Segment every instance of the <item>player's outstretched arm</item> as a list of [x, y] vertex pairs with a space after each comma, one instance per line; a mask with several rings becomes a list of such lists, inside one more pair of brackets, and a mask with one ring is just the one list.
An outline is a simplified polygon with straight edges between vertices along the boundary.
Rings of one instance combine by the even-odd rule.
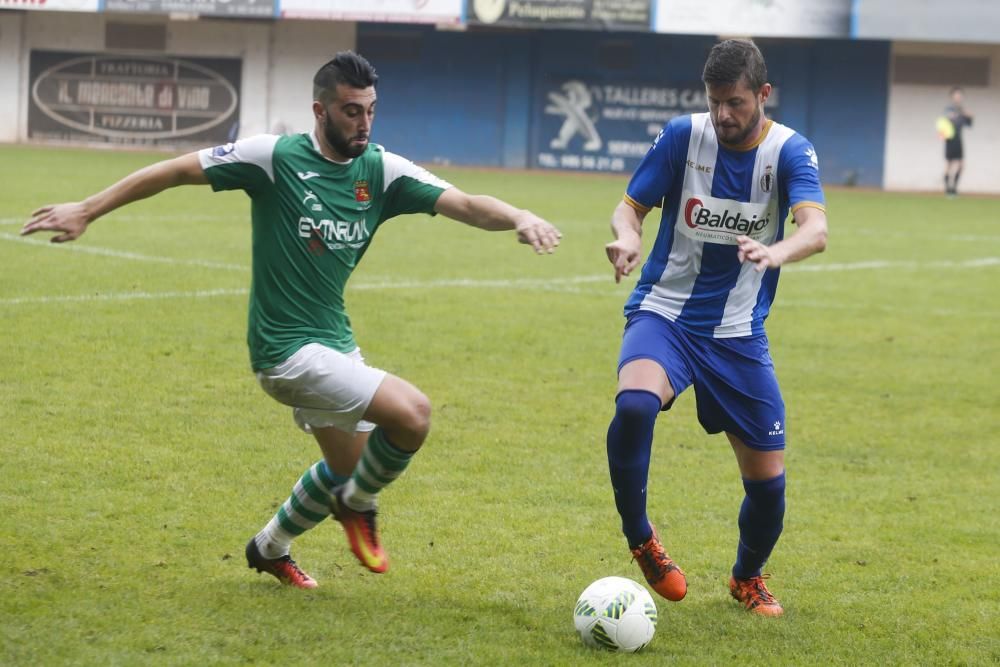
[[469, 195], [453, 187], [442, 192], [435, 205], [435, 211], [452, 219], [489, 231], [515, 230], [519, 242], [531, 245], [537, 254], [552, 253], [559, 244], [562, 234], [556, 227], [527, 210], [518, 209], [503, 201], [487, 195]]
[[606, 253], [615, 270], [615, 282], [619, 283], [623, 276], [628, 276], [641, 260], [641, 227], [645, 216], [623, 200], [616, 208], [612, 216], [611, 227], [616, 240], [605, 246]]
[[741, 262], [752, 262], [756, 271], [762, 272], [769, 268], [776, 268], [787, 263], [803, 260], [810, 256], [824, 251], [827, 243], [827, 220], [825, 211], [812, 207], [801, 207], [794, 212], [793, 216], [798, 229], [794, 234], [771, 246], [764, 245], [746, 236], [738, 236], [738, 257]]
[[104, 190], [81, 201], [44, 206], [33, 212], [32, 216], [20, 231], [22, 236], [41, 231], [61, 232], [51, 238], [51, 242], [60, 243], [74, 240], [83, 234], [89, 224], [101, 216], [124, 205], [156, 194], [172, 187], [188, 184], [208, 184], [207, 179], [201, 167], [197, 153], [192, 153], [156, 163], [136, 171]]

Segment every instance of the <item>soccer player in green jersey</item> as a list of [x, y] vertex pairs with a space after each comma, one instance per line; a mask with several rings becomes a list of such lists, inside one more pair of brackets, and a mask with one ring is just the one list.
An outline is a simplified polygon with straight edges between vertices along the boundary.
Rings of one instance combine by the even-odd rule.
[[342, 524], [354, 555], [372, 572], [384, 572], [389, 565], [376, 526], [376, 495], [403, 472], [429, 432], [431, 407], [428, 398], [408, 381], [366, 364], [355, 340], [344, 305], [345, 284], [380, 226], [388, 218], [407, 213], [439, 214], [485, 230], [514, 230], [520, 242], [532, 246], [536, 253], [552, 253], [562, 234], [545, 220], [490, 196], [468, 194], [369, 140], [375, 113], [377, 74], [365, 58], [346, 50], [318, 69], [313, 82], [314, 131], [290, 136], [260, 135], [166, 160], [144, 168], [80, 202], [45, 206], [35, 211], [20, 233], [55, 232], [52, 242], [74, 241], [99, 217], [126, 204], [180, 185], [209, 184], [215, 190], [242, 189], [252, 199], [252, 279], [249, 302], [248, 337], [251, 365], [264, 391], [291, 408], [298, 427], [314, 436], [324, 457], [304, 473], [279, 511], [245, 547], [249, 566], [299, 588], [313, 588], [318, 584], [289, 557], [290, 541], [332, 514]]

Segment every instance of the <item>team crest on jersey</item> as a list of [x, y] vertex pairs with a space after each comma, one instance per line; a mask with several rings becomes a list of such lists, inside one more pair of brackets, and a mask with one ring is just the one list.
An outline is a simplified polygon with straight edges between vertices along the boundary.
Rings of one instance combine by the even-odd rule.
[[774, 178], [772, 165], [767, 165], [765, 168], [764, 173], [761, 177], [759, 183], [761, 191], [767, 193], [771, 192]]
[[232, 152], [235, 148], [234, 143], [226, 143], [228, 144], [216, 146], [212, 150], [212, 157], [222, 157]]
[[360, 180], [354, 182], [354, 188], [355, 198], [357, 202], [369, 202], [371, 199], [368, 182], [365, 180]]

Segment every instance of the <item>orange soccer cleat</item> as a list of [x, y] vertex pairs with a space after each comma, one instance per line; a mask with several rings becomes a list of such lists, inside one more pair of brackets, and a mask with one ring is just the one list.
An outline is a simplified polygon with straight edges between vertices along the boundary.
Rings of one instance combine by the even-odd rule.
[[765, 575], [744, 579], [730, 578], [729, 584], [730, 592], [733, 598], [742, 603], [748, 612], [762, 616], [776, 617], [783, 614], [783, 608], [766, 587], [764, 580], [770, 575]]
[[361, 563], [372, 572], [383, 573], [388, 569], [388, 558], [381, 546], [376, 523], [376, 510], [360, 512], [353, 510], [343, 502], [343, 487], [339, 487], [333, 492], [332, 513], [335, 519], [341, 523], [347, 536], [351, 550]]
[[631, 550], [634, 559], [639, 565], [648, 584], [661, 596], [672, 601], [680, 601], [685, 597], [687, 589], [686, 577], [684, 573], [668, 555], [659, 539], [655, 529], [651, 525], [652, 533], [649, 539], [638, 547]]
[[303, 589], [312, 589], [318, 586], [317, 582], [300, 568], [288, 555], [275, 559], [267, 559], [259, 551], [255, 539], [251, 538], [246, 547], [245, 552], [249, 568], [256, 569], [258, 573], [265, 572], [271, 574], [284, 584]]

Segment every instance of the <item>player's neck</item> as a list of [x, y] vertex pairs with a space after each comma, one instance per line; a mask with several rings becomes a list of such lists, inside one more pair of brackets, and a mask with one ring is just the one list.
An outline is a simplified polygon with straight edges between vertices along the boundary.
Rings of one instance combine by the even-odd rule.
[[330, 161], [340, 164], [347, 164], [351, 162], [353, 158], [341, 155], [330, 145], [321, 131], [314, 129], [313, 136], [315, 144], [321, 154]]
[[731, 144], [719, 139], [720, 144], [729, 149], [736, 150], [747, 150], [756, 146], [762, 141], [770, 128], [771, 121], [762, 114], [758, 122], [748, 136], [741, 142], [737, 144]]

